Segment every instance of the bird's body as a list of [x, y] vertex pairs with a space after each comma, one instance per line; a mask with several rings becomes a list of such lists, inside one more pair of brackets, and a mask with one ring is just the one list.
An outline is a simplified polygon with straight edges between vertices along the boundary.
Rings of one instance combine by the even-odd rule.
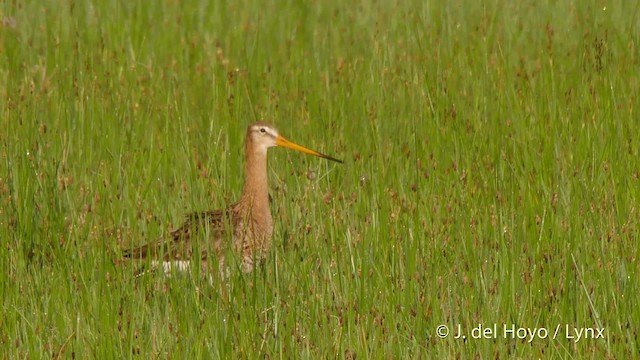
[[183, 225], [172, 231], [167, 239], [163, 238], [136, 248], [126, 250], [123, 256], [134, 259], [142, 259], [151, 258], [153, 267], [158, 267], [161, 263], [166, 273], [175, 268], [186, 271], [190, 266], [190, 261], [199, 258], [202, 266], [206, 265], [208, 259], [214, 258], [221, 259], [231, 240], [233, 250], [242, 256], [243, 271], [249, 272], [253, 270], [255, 261], [263, 259], [271, 245], [273, 229], [273, 221], [269, 206], [267, 170], [267, 148], [275, 146], [282, 146], [338, 162], [341, 161], [290, 142], [279, 135], [276, 129], [266, 124], [256, 123], [248, 126], [245, 143], [246, 158], [245, 167], [245, 180], [242, 194], [239, 200], [223, 210], [200, 212], [189, 214]]

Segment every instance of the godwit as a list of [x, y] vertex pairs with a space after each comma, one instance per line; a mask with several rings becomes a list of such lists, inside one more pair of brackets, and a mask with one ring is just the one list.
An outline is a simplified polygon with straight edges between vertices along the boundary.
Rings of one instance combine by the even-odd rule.
[[263, 123], [254, 123], [247, 128], [245, 143], [245, 172], [244, 186], [239, 201], [222, 210], [199, 212], [189, 214], [184, 224], [170, 233], [168, 238], [163, 238], [135, 248], [125, 250], [124, 257], [134, 259], [152, 258], [152, 269], [162, 265], [165, 272], [170, 272], [172, 268], [187, 271], [190, 267], [190, 262], [198, 257], [204, 269], [208, 258], [215, 256], [223, 263], [223, 257], [228, 241], [232, 242], [233, 249], [242, 256], [242, 267], [245, 272], [253, 271], [255, 261], [263, 259], [271, 244], [273, 228], [273, 221], [269, 206], [267, 167], [267, 149], [278, 145], [341, 163], [342, 161], [296, 144], [282, 137], [274, 127]]

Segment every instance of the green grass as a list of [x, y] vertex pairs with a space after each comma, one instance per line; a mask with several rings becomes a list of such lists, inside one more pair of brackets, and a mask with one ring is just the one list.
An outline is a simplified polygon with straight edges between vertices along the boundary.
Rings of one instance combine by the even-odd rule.
[[[640, 352], [639, 260], [640, 202], [639, 68], [640, 6], [629, 1], [361, 1], [346, 6], [338, 1], [46, 1], [5, 1], [0, 4], [0, 245], [1, 350], [4, 358], [212, 358], [221, 357], [258, 358], [636, 358]], [[136, 265], [113, 265], [121, 250], [165, 234], [189, 211], [221, 208], [238, 197], [242, 186], [243, 135], [247, 124], [259, 120], [270, 121], [289, 139], [346, 160], [344, 166], [281, 149], [270, 150], [269, 172], [275, 229], [274, 245], [263, 266], [249, 275], [233, 271], [227, 283], [210, 285], [197, 275], [133, 277]], [[496, 339], [440, 339], [435, 332], [441, 323], [470, 335], [472, 327], [498, 325]], [[547, 329], [550, 337], [532, 341], [504, 338], [503, 325]], [[567, 340], [564, 326], [605, 328], [604, 339]], [[552, 338], [558, 324], [563, 330]]]

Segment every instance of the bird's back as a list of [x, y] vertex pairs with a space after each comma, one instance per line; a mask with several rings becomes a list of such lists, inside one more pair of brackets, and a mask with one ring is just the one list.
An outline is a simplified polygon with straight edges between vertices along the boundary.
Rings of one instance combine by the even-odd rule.
[[203, 260], [210, 256], [220, 256], [224, 250], [224, 243], [233, 236], [235, 225], [237, 218], [232, 207], [222, 210], [192, 213], [187, 215], [184, 223], [179, 227], [171, 232], [167, 238], [162, 237], [157, 240], [138, 247], [126, 250], [122, 256], [134, 259], [143, 259], [150, 258], [167, 261], [175, 261], [190, 260], [197, 256]]

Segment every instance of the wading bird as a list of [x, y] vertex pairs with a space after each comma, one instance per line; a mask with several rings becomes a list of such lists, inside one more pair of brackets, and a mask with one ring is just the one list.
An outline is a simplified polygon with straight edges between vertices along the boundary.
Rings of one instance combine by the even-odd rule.
[[245, 164], [244, 185], [240, 199], [225, 209], [213, 211], [190, 213], [182, 226], [172, 231], [167, 238], [162, 238], [139, 247], [125, 250], [124, 258], [143, 260], [151, 257], [152, 270], [161, 266], [167, 274], [173, 269], [189, 270], [192, 261], [199, 258], [201, 266], [205, 270], [207, 259], [217, 257], [223, 265], [223, 257], [228, 241], [232, 242], [233, 250], [242, 256], [242, 267], [245, 272], [253, 271], [254, 262], [263, 259], [271, 244], [273, 221], [269, 206], [267, 170], [267, 151], [269, 147], [279, 146], [288, 148], [341, 163], [342, 161], [293, 143], [282, 137], [274, 127], [261, 123], [254, 123], [249, 126], [246, 133], [245, 146], [246, 155]]

